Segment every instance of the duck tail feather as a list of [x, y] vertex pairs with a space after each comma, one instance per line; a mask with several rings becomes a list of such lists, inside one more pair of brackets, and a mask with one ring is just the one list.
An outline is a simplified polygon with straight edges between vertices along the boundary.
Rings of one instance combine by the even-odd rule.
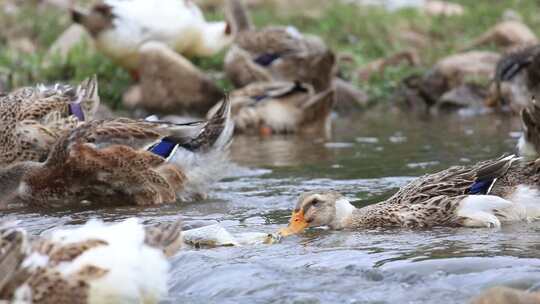
[[93, 75], [93, 76], [86, 79], [81, 82], [77, 88], [77, 95], [83, 111], [84, 111], [85, 120], [91, 120], [95, 115], [97, 111], [100, 104], [100, 98], [98, 92], [98, 82], [97, 75]]

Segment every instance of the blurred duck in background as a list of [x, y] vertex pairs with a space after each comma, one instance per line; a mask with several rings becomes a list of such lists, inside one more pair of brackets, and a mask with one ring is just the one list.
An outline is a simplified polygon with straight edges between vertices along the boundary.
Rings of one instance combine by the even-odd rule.
[[507, 106], [515, 113], [518, 113], [529, 105], [531, 97], [540, 95], [540, 45], [537, 44], [532, 46], [527, 46], [515, 49], [509, 52], [498, 61], [495, 74], [492, 81], [486, 101], [487, 105], [492, 107]]
[[77, 9], [72, 9], [72, 19], [77, 23], [83, 25], [95, 40], [98, 49], [120, 65], [129, 70], [136, 79], [138, 78], [139, 60], [139, 48], [145, 43], [151, 41], [163, 43], [178, 53], [189, 57], [196, 56], [211, 56], [216, 54], [232, 43], [234, 35], [228, 23], [223, 21], [215, 22], [207, 22], [198, 6], [192, 0], [106, 0], [95, 5], [88, 11], [84, 11]]
[[301, 33], [293, 26], [268, 26], [261, 29], [255, 29], [241, 0], [228, 0], [226, 6], [227, 19], [231, 21], [232, 30], [235, 34], [234, 44], [227, 53], [225, 60], [225, 71], [228, 77], [236, 87], [242, 87], [248, 84], [259, 81], [298, 81], [312, 85], [316, 92], [321, 92], [331, 87], [334, 74], [335, 61], [335, 55], [326, 45], [322, 39], [316, 36]]
[[[256, 82], [234, 91], [230, 95], [232, 117], [235, 123], [235, 130], [240, 133], [257, 134], [264, 136], [274, 134], [283, 134], [294, 133], [314, 136], [331, 137], [331, 115], [334, 102], [334, 90], [330, 88], [317, 94], [314, 88], [309, 84], [297, 82], [276, 82]], [[210, 110], [208, 116], [211, 117], [223, 105], [220, 103]]]

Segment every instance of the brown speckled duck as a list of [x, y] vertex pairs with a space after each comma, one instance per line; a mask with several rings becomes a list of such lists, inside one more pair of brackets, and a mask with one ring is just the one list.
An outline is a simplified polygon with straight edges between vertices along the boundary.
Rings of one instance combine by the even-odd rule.
[[27, 161], [14, 163], [0, 169], [0, 208], [22, 205], [49, 207], [55, 207], [88, 202], [99, 204], [107, 204], [114, 202], [136, 205], [152, 205], [205, 197], [208, 185], [222, 177], [228, 164], [227, 150], [233, 132], [229, 103], [225, 102], [215, 115], [206, 122], [198, 122], [179, 125], [165, 122], [153, 122], [124, 119], [88, 122], [62, 136], [55, 144], [45, 162]]
[[95, 220], [75, 229], [58, 229], [46, 236], [35, 238], [28, 237], [24, 230], [8, 227], [0, 228], [0, 300], [12, 303], [70, 304], [75, 303], [85, 304], [94, 303], [157, 303], [167, 295], [167, 284], [169, 265], [167, 257], [177, 252], [182, 244], [181, 226], [179, 221], [145, 228], [134, 217], [120, 223], [108, 224]]
[[297, 81], [312, 84], [316, 92], [321, 92], [331, 87], [334, 74], [335, 57], [333, 53], [319, 37], [300, 33], [297, 29], [291, 26], [271, 26], [260, 29], [254, 29], [240, 0], [229, 0], [227, 7], [228, 19], [232, 20], [233, 31], [236, 35], [234, 41], [225, 58], [225, 70], [227, 75], [236, 87], [242, 87], [250, 83], [261, 81]]
[[288, 227], [280, 231], [283, 236], [298, 233], [309, 227], [327, 226], [333, 229], [368, 229], [388, 227], [426, 228], [435, 226], [470, 227], [500, 227], [502, 223], [531, 220], [540, 217], [540, 164], [537, 160], [540, 149], [540, 107], [535, 103], [523, 111], [524, 134], [518, 146], [522, 157], [511, 156], [486, 161], [470, 166], [456, 166], [440, 172], [419, 177], [401, 189], [387, 200], [361, 208], [356, 208], [341, 194], [331, 191], [310, 192], [301, 195], [295, 207]]
[[129, 90], [124, 96], [124, 105], [129, 108], [144, 109], [152, 113], [168, 114], [173, 113], [179, 114], [181, 113], [203, 115], [213, 106], [223, 98], [224, 94], [211, 78], [202, 72], [187, 59], [172, 50], [165, 44], [153, 41], [146, 43], [140, 47], [140, 59], [141, 65], [139, 71], [140, 83]]
[[497, 64], [496, 71], [487, 100], [488, 106], [508, 105], [515, 113], [518, 113], [529, 104], [531, 97], [540, 95], [540, 45], [534, 45], [513, 50], [501, 58]]
[[49, 87], [41, 85], [19, 89], [13, 92], [0, 97], [0, 165], [4, 166], [19, 161], [44, 161], [51, 147], [63, 132], [74, 128], [84, 121], [92, 119], [99, 105], [99, 97], [96, 77], [95, 76], [84, 81], [77, 87], [59, 84]]
[[[331, 113], [334, 100], [334, 90], [329, 89], [317, 94], [311, 85], [297, 82], [257, 82], [232, 92], [229, 96], [232, 110], [232, 116], [235, 123], [235, 130], [243, 133], [264, 135], [293, 133], [329, 136], [331, 131]], [[218, 104], [208, 112], [210, 116], [222, 105]]]

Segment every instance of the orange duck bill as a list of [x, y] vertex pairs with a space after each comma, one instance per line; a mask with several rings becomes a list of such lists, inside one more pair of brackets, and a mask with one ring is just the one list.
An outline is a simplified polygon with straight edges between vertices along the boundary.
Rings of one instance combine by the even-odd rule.
[[284, 237], [291, 235], [300, 233], [304, 231], [308, 226], [308, 224], [304, 218], [303, 210], [299, 210], [301, 211], [293, 211], [291, 219], [288, 226], [279, 230], [279, 234]]

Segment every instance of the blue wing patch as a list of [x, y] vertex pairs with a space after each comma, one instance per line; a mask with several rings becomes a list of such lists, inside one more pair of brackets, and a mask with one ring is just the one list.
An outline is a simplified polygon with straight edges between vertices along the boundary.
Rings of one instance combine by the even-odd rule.
[[493, 180], [479, 180], [474, 183], [469, 189], [469, 194], [476, 194], [481, 195], [488, 194], [492, 186], [496, 179], [491, 179]]
[[69, 106], [69, 113], [70, 115], [74, 115], [78, 120], [83, 121], [85, 120], [85, 116], [80, 103], [70, 103]]
[[175, 149], [177, 145], [178, 144], [166, 138], [164, 138], [158, 143], [150, 148], [149, 151], [164, 158], [166, 158], [170, 157], [172, 153]]
[[269, 66], [274, 61], [280, 57], [280, 55], [276, 53], [264, 53], [262, 54], [253, 60], [256, 62], [256, 63], [262, 66]]

